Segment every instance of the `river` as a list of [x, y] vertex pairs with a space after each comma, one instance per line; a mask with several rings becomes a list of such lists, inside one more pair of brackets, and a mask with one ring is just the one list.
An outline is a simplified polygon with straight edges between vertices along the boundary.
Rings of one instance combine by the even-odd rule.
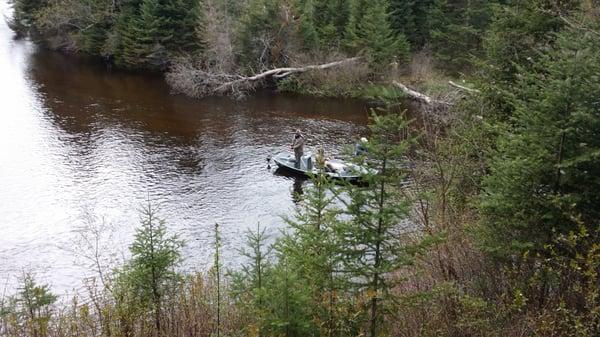
[[[139, 223], [139, 208], [148, 201], [159, 207], [159, 216], [165, 220], [170, 233], [177, 234], [187, 242], [183, 252], [185, 269], [204, 269], [211, 263], [213, 226], [218, 221], [222, 231], [224, 259], [230, 264], [237, 259], [237, 249], [242, 245], [244, 232], [259, 223], [275, 236], [285, 225], [280, 216], [290, 214], [294, 207], [294, 191], [300, 191], [306, 182], [282, 175], [267, 166], [266, 157], [287, 148], [295, 128], [305, 130], [310, 149], [322, 144], [328, 153], [335, 154], [365, 131], [368, 109], [363, 102], [351, 100], [320, 99], [261, 92], [242, 101], [219, 98], [195, 100], [171, 94], [161, 77], [110, 70], [102, 63], [44, 50], [25, 40], [16, 40], [4, 20], [0, 20], [0, 213], [0, 286], [14, 285], [19, 274], [29, 269], [60, 294], [80, 287], [83, 278], [93, 274], [82, 257], [81, 228], [105, 223], [98, 248], [102, 257], [122, 259]], [[10, 15], [10, 7], [3, 1], [0, 8], [5, 17]]]

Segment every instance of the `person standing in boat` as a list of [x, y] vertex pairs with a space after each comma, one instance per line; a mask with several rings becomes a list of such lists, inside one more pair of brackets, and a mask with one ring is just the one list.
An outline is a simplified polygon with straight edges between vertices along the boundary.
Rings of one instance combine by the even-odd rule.
[[367, 147], [368, 141], [369, 140], [365, 137], [361, 137], [358, 143], [356, 143], [355, 148], [355, 156], [366, 155], [368, 151]]
[[305, 139], [302, 134], [300, 129], [298, 129], [295, 133], [293, 141], [290, 147], [294, 150], [295, 160], [295, 164], [296, 168], [300, 168], [301, 166], [301, 159], [303, 155], [303, 149], [305, 141]]

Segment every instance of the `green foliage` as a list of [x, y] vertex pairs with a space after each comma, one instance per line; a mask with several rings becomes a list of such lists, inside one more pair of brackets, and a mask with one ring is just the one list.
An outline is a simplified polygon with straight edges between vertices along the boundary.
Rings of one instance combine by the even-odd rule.
[[428, 14], [427, 20], [429, 28], [429, 37], [428, 42], [438, 61], [444, 68], [454, 72], [459, 72], [469, 68], [475, 55], [480, 54], [481, 37], [491, 19], [491, 7], [495, 1], [479, 0], [434, 0]]
[[527, 293], [533, 294], [537, 293], [545, 297], [540, 299], [547, 307], [549, 302], [554, 310], [546, 310], [541, 314], [543, 323], [536, 326], [536, 334], [543, 335], [551, 333], [566, 336], [595, 336], [600, 330], [600, 269], [600, 227], [587, 228], [586, 226], [581, 226], [568, 233], [557, 235], [545, 248], [544, 254], [547, 258], [542, 262], [538, 272], [533, 274], [528, 283], [529, 289]]
[[600, 202], [598, 193], [600, 169], [600, 144], [596, 136], [600, 131], [600, 111], [595, 101], [600, 94], [600, 38], [593, 33], [583, 34], [578, 29], [566, 29], [557, 36], [554, 48], [542, 54], [534, 66], [520, 70], [520, 80], [514, 90], [513, 103], [515, 110], [511, 123], [498, 139], [498, 151], [491, 163], [491, 173], [485, 180], [485, 188], [481, 208], [485, 215], [483, 223], [485, 249], [501, 257], [516, 257], [527, 251], [532, 253], [539, 252], [556, 233], [564, 234], [576, 229], [581, 222], [586, 226], [594, 227], [600, 214], [597, 206]]
[[10, 23], [12, 28], [18, 32], [26, 35], [36, 30], [36, 24], [35, 19], [38, 11], [48, 4], [48, 0], [15, 0], [11, 2], [14, 10], [13, 17]]
[[278, 241], [277, 249], [279, 254], [285, 259], [286, 268], [294, 271], [295, 276], [304, 286], [303, 295], [309, 297], [304, 301], [310, 301], [307, 308], [310, 313], [314, 328], [318, 327], [323, 335], [335, 335], [342, 332], [343, 323], [343, 316], [336, 312], [336, 307], [341, 305], [340, 293], [346, 290], [349, 281], [343, 273], [336, 272], [341, 268], [341, 261], [339, 238], [335, 235], [341, 211], [335, 204], [338, 190], [324, 173], [312, 177], [313, 185], [305, 189], [300, 201], [300, 205], [293, 217], [285, 219], [291, 230]]
[[19, 282], [18, 292], [15, 296], [9, 297], [5, 305], [3, 300], [0, 307], [0, 321], [5, 320], [17, 323], [19, 334], [37, 337], [43, 337], [48, 335], [48, 326], [53, 314], [52, 305], [56, 302], [57, 298], [50, 290], [48, 285], [37, 283], [32, 273], [24, 273]]
[[300, 4], [302, 7], [300, 11], [300, 22], [299, 26], [300, 34], [304, 44], [304, 47], [309, 50], [314, 50], [320, 47], [320, 37], [318, 33], [315, 21], [315, 7], [314, 0], [306, 0]]
[[349, 6], [347, 1], [337, 0], [332, 1], [322, 0], [299, 0], [298, 2], [300, 21], [300, 35], [306, 48], [313, 52], [318, 51], [334, 51], [339, 49], [343, 37], [349, 14]]
[[221, 240], [219, 226], [216, 222], [214, 231], [215, 239], [215, 249], [213, 269], [213, 273], [215, 277], [216, 283], [217, 300], [216, 301], [216, 333], [217, 337], [220, 337], [221, 326], [221, 272], [222, 266], [220, 248], [221, 250]]
[[428, 39], [427, 15], [429, 8], [433, 2], [433, 0], [390, 0], [390, 18], [392, 27], [397, 34], [406, 36], [411, 45], [413, 50], [417, 50], [425, 45]]
[[250, 67], [258, 67], [267, 68], [281, 64], [283, 55], [283, 49], [293, 29], [289, 21], [283, 21], [280, 17], [280, 6], [281, 2], [277, 0], [251, 0], [245, 13], [240, 19], [240, 23], [237, 32], [237, 39], [236, 43], [237, 51], [237, 55], [242, 65]]
[[144, 0], [137, 6], [126, 6], [121, 13], [118, 26], [119, 33], [122, 37], [120, 52], [116, 55], [118, 64], [128, 68], [134, 68], [165, 69], [169, 62], [171, 54], [181, 52], [193, 52], [203, 48], [204, 41], [198, 38], [198, 32], [202, 33], [202, 17], [198, 10], [199, 3], [191, 0]]
[[79, 35], [81, 40], [81, 49], [87, 53], [93, 55], [103, 55], [105, 44], [112, 26], [115, 24], [116, 17], [112, 9], [112, 5], [111, 1], [105, 0], [88, 0], [87, 4], [92, 15], [85, 19], [88, 20], [86, 27], [79, 31]]
[[392, 29], [389, 21], [388, 4], [387, 0], [355, 0], [351, 2], [349, 21], [346, 28], [344, 41], [347, 49], [352, 53], [364, 55], [374, 67], [384, 67], [394, 60], [398, 60], [403, 61], [407, 59], [410, 47], [404, 35], [396, 35]]
[[348, 220], [343, 222], [336, 230], [343, 256], [343, 267], [358, 289], [366, 288], [368, 292], [370, 317], [368, 330], [370, 336], [374, 337], [378, 335], [385, 309], [391, 304], [389, 290], [393, 285], [387, 275], [401, 267], [411, 263], [415, 250], [405, 240], [402, 222], [408, 215], [408, 204], [402, 197], [400, 188], [403, 178], [402, 170], [397, 166], [403, 159], [412, 140], [408, 135], [408, 121], [401, 115], [390, 113], [379, 114], [373, 113], [370, 126], [371, 136], [366, 146], [368, 157], [362, 156], [358, 158], [358, 164], [368, 167], [370, 171], [363, 176], [364, 186], [346, 185], [345, 192], [349, 195], [344, 202]]
[[309, 284], [305, 283], [305, 279], [299, 277], [298, 272], [288, 265], [287, 258], [283, 255], [279, 257], [278, 262], [267, 276], [268, 286], [263, 297], [266, 313], [263, 317], [263, 332], [265, 336], [284, 336], [297, 337], [313, 335], [316, 331], [311, 313], [312, 312], [310, 292], [306, 289]]
[[246, 263], [242, 265], [241, 270], [231, 273], [233, 295], [241, 305], [247, 308], [256, 318], [257, 327], [260, 337], [261, 331], [266, 328], [266, 316], [268, 312], [267, 308], [268, 304], [265, 300], [266, 288], [268, 286], [272, 271], [271, 255], [273, 248], [267, 244], [269, 237], [266, 233], [266, 229], [261, 229], [258, 223], [256, 231], [248, 230], [246, 234], [246, 247], [240, 250], [241, 255], [247, 259]]
[[509, 99], [512, 86], [517, 82], [521, 72], [530, 69], [540, 57], [540, 51], [551, 47], [555, 38], [555, 33], [565, 25], [558, 17], [542, 10], [537, 2], [518, 2], [512, 6], [498, 6], [494, 7], [495, 18], [484, 36], [483, 43], [484, 54], [478, 64], [481, 68], [481, 85], [495, 113], [504, 118], [510, 117], [514, 109]]
[[181, 260], [180, 251], [184, 243], [175, 236], [168, 236], [164, 220], [157, 219], [155, 210], [149, 204], [142, 210], [141, 227], [136, 230], [133, 243], [129, 247], [132, 257], [128, 264], [121, 270], [117, 284], [118, 288], [122, 293], [116, 295], [127, 302], [138, 306], [143, 310], [150, 310], [154, 313], [155, 327], [160, 332], [160, 317], [161, 307], [164, 297], [172, 293], [180, 279], [180, 275], [175, 270]]

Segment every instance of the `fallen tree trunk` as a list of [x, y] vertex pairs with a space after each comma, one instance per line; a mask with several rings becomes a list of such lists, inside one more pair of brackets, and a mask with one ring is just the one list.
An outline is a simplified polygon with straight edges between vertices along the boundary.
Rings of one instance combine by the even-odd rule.
[[393, 85], [400, 89], [400, 90], [410, 98], [416, 101], [418, 101], [427, 105], [432, 105], [436, 103], [440, 103], [442, 102], [438, 102], [432, 98], [424, 94], [411, 89], [399, 82], [395, 81], [392, 81]]
[[470, 88], [460, 85], [459, 85], [452, 81], [448, 81], [449, 84], [454, 87], [461, 90], [471, 93], [480, 93], [481, 91], [476, 89]]
[[166, 74], [166, 78], [167, 82], [174, 91], [194, 97], [203, 97], [217, 95], [230, 95], [239, 97], [243, 97], [247, 92], [253, 90], [260, 83], [268, 78], [281, 79], [291, 75], [313, 71], [322, 70], [349, 65], [359, 61], [362, 57], [353, 57], [333, 62], [315, 65], [310, 65], [299, 67], [285, 67], [268, 70], [261, 73], [250, 76], [246, 76], [222, 71], [219, 67], [212, 68], [208, 68], [204, 65], [196, 65], [191, 58], [181, 58], [172, 64], [170, 70]]
[[314, 70], [323, 70], [349, 64], [356, 62], [361, 59], [359, 56], [351, 58], [319, 65], [310, 65], [302, 67], [292, 67], [276, 68], [251, 76], [246, 77], [242, 76], [234, 80], [222, 84], [215, 89], [214, 90], [215, 93], [223, 94], [234, 90], [238, 86], [259, 81], [271, 77], [279, 79], [286, 77], [292, 74], [301, 73]]

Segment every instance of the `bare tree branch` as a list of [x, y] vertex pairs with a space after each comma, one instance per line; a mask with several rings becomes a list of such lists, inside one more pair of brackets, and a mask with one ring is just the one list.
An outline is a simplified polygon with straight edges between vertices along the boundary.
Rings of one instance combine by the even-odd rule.
[[251, 76], [245, 76], [237, 74], [230, 74], [208, 69], [207, 70], [196, 68], [190, 59], [184, 59], [174, 62], [170, 70], [166, 75], [167, 81], [175, 91], [195, 97], [201, 97], [213, 95], [223, 95], [228, 94], [236, 96], [240, 96], [252, 89], [259, 83], [268, 78], [280, 79], [295, 74], [318, 70], [324, 70], [336, 67], [345, 66], [359, 61], [361, 57], [354, 57], [323, 64], [298, 67], [287, 67], [271, 69]]

